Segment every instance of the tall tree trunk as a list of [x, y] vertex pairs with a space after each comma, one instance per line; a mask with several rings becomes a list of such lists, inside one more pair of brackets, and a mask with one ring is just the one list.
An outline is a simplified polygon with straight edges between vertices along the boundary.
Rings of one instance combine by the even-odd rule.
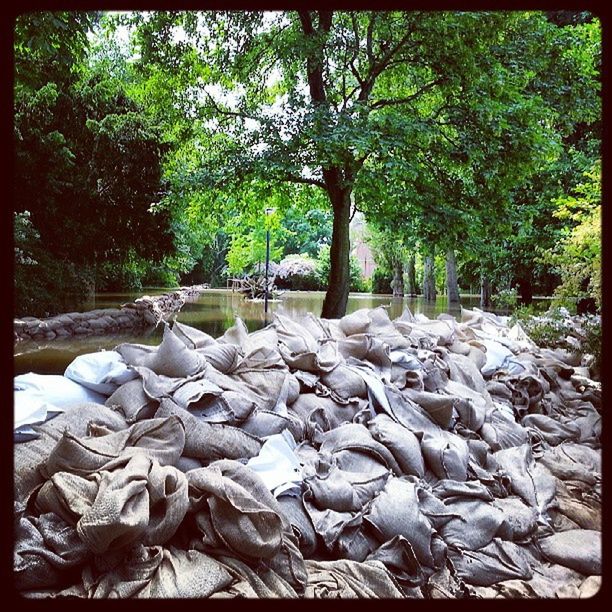
[[436, 292], [435, 279], [434, 254], [433, 248], [430, 254], [426, 255], [424, 262], [423, 285], [423, 295], [425, 300], [430, 301], [435, 301], [437, 296]]
[[484, 272], [481, 272], [481, 284], [480, 307], [483, 309], [491, 307], [491, 295], [492, 291], [491, 284], [489, 279]]
[[407, 278], [408, 288], [407, 292], [409, 296], [413, 296], [417, 294], [416, 276], [415, 263], [415, 255], [411, 254], [408, 261], [407, 270]]
[[330, 251], [330, 270], [327, 289], [322, 308], [321, 317], [330, 319], [339, 318], [345, 315], [350, 285], [350, 272], [349, 265], [350, 243], [349, 227], [350, 219], [350, 190], [334, 187], [330, 189], [330, 183], [326, 181], [328, 188], [328, 193], [334, 210], [332, 240]]
[[393, 259], [393, 279], [391, 285], [393, 292], [393, 297], [403, 297], [404, 293], [403, 272], [403, 267], [401, 259]]
[[451, 303], [460, 303], [459, 290], [457, 276], [455, 253], [453, 249], [448, 249], [446, 257], [446, 279], [448, 302]]

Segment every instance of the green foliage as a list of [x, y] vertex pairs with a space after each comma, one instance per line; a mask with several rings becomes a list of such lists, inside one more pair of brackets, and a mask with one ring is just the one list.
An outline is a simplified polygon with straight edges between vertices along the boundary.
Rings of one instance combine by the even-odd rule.
[[511, 288], [509, 289], [502, 289], [492, 296], [492, 303], [496, 308], [506, 310], [513, 309], [516, 307], [518, 300], [518, 294], [516, 288]]
[[568, 220], [571, 225], [566, 226], [562, 240], [545, 254], [545, 259], [554, 265], [560, 275], [562, 281], [555, 291], [555, 297], [559, 299], [568, 298], [593, 298], [599, 308], [601, 305], [601, 167], [598, 161], [589, 172], [585, 172], [586, 180], [575, 187], [571, 195], [562, 197], [556, 200], [557, 208], [553, 214], [556, 218]]
[[519, 322], [529, 337], [540, 347], [555, 348], [563, 348], [569, 350], [573, 350], [573, 346], [566, 341], [566, 337], [571, 334], [575, 328], [575, 324], [566, 309], [561, 307], [552, 307], [542, 316], [534, 316], [531, 309], [526, 308], [522, 308], [515, 310], [509, 321], [510, 325]]
[[86, 298], [91, 288], [89, 282], [92, 271], [75, 266], [72, 262], [57, 259], [51, 256], [40, 240], [40, 236], [30, 219], [29, 211], [14, 214], [13, 232], [15, 253], [14, 280], [15, 285], [14, 298], [14, 311], [17, 316], [33, 316], [44, 317], [53, 315], [66, 310], [73, 310], [75, 306]]
[[[152, 212], [163, 193], [161, 166], [165, 147], [156, 128], [128, 96], [123, 82], [111, 74], [106, 74], [104, 63], [88, 62], [86, 33], [98, 17], [86, 14], [39, 12], [19, 17], [16, 24], [15, 47], [15, 166], [14, 199], [16, 211], [29, 211], [45, 251], [45, 263], [34, 269], [23, 268], [17, 276], [18, 292], [28, 292], [26, 285], [45, 287], [47, 303], [64, 303], [63, 295], [76, 293], [68, 286], [82, 281], [87, 290], [97, 280], [101, 287], [138, 288], [150, 262], [158, 262], [172, 250], [172, 237], [169, 231], [170, 216], [166, 211]], [[54, 269], [59, 261], [67, 270], [63, 276]], [[65, 283], [55, 282], [56, 278], [65, 278]]]
[[[328, 283], [329, 273], [331, 264], [330, 259], [330, 245], [323, 245], [319, 250], [316, 273], [321, 288], [326, 288]], [[369, 289], [368, 284], [362, 275], [360, 266], [356, 257], [351, 256], [349, 261], [350, 265], [350, 291], [359, 292], [367, 292]]]
[[393, 276], [391, 271], [383, 267], [377, 266], [372, 274], [371, 281], [372, 293], [379, 294], [392, 294], [391, 283]]

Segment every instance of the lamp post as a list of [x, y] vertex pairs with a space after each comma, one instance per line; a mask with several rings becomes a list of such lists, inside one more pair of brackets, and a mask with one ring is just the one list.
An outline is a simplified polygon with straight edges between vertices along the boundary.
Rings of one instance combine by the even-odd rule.
[[270, 241], [269, 216], [273, 214], [274, 210], [273, 208], [265, 208], [266, 220], [266, 249], [265, 272], [265, 281], [264, 304], [264, 325], [267, 325], [268, 299], [268, 285], [269, 265]]

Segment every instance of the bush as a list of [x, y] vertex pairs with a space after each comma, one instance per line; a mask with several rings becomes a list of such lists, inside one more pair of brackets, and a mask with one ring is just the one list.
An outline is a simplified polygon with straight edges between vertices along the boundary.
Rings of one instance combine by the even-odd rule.
[[68, 311], [79, 309], [90, 293], [93, 275], [92, 270], [84, 266], [78, 267], [73, 263], [63, 260], [55, 260], [41, 244], [39, 235], [30, 220], [29, 211], [14, 214], [14, 223], [15, 264], [14, 271], [14, 311], [17, 316], [28, 316], [45, 317]]
[[392, 294], [392, 289], [391, 284], [392, 278], [392, 274], [380, 267], [376, 267], [371, 278], [372, 293], [383, 294]]
[[518, 294], [516, 288], [511, 288], [507, 289], [500, 290], [497, 294], [492, 297], [492, 302], [494, 307], [501, 309], [508, 310], [516, 307], [518, 300]]
[[593, 355], [594, 359], [590, 370], [597, 376], [601, 367], [601, 354], [602, 340], [601, 317], [597, 315], [572, 316], [567, 308], [552, 305], [543, 316], [535, 316], [533, 305], [520, 307], [515, 310], [509, 321], [510, 325], [519, 322], [530, 338], [540, 347], [553, 348], [562, 348], [576, 353], [576, 344], [566, 341], [569, 335], [580, 342], [579, 353]]

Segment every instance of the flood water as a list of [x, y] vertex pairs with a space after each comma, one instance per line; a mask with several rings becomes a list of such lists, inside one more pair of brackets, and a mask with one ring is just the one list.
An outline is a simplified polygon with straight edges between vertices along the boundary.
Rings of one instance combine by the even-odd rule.
[[[161, 342], [163, 326], [138, 333], [130, 332], [121, 334], [66, 338], [47, 340], [20, 342], [14, 348], [14, 373], [62, 374], [69, 363], [78, 355], [103, 350], [109, 350], [124, 342], [156, 345]], [[241, 294], [219, 289], [211, 289], [188, 301], [178, 314], [174, 314], [169, 318], [199, 329], [217, 338], [233, 325], [236, 317], [240, 317], [251, 332], [261, 328], [265, 325], [263, 302], [248, 302]], [[393, 298], [388, 295], [379, 295], [351, 293], [348, 300], [347, 314], [362, 308], [372, 308], [383, 305], [388, 307], [388, 312], [391, 319], [399, 317], [407, 306], [414, 314], [421, 313], [430, 318], [435, 318], [441, 313], [447, 312], [459, 319], [460, 307], [456, 305], [449, 307], [446, 296], [439, 296], [435, 303], [425, 301], [422, 297], [410, 298]], [[325, 292], [302, 292], [296, 291], [283, 293], [278, 300], [268, 302], [268, 324], [271, 320], [271, 314], [277, 312], [295, 319], [309, 312], [320, 316]], [[116, 293], [98, 294], [83, 310], [114, 308], [141, 297], [144, 292], [134, 293]], [[479, 296], [461, 296], [461, 305], [467, 309], [479, 305]], [[169, 290], [161, 288], [157, 290], [150, 289], [148, 295], [159, 295]]]

